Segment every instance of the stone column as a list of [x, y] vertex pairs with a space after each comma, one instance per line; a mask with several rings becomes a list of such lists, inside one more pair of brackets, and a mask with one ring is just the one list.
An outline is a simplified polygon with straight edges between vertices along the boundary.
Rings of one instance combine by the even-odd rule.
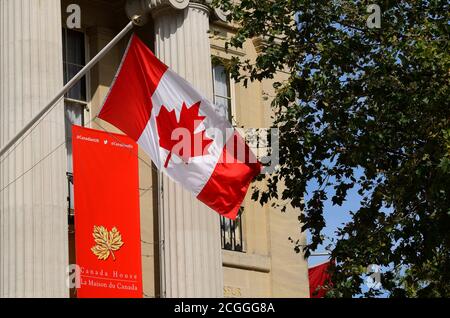
[[[180, 186], [172, 182], [168, 177], [160, 175], [160, 207], [159, 211], [160, 227], [160, 237], [163, 244], [161, 261], [162, 293], [164, 297], [223, 297], [223, 276], [220, 234], [220, 220], [218, 214], [208, 208]], [[169, 0], [153, 0], [145, 2], [153, 17], [155, 37], [155, 54], [172, 69], [191, 83], [205, 96], [212, 99], [213, 91], [212, 85], [211, 54], [209, 36], [209, 7], [204, 3], [208, 1]]]
[[[29, 135], [7, 154], [0, 158], [0, 297], [67, 297], [69, 292], [65, 280], [65, 273], [68, 263], [67, 200], [66, 165], [63, 106], [59, 104]], [[47, 103], [52, 99], [63, 85], [61, 22], [61, 13], [60, 0], [47, 0], [43, 1], [29, 0], [0, 0], [0, 144], [4, 145]]]

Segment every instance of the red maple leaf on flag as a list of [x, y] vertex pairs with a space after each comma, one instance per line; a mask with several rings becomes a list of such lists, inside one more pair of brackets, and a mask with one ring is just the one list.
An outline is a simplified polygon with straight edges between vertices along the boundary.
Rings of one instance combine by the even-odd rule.
[[184, 102], [178, 122], [175, 110], [170, 111], [163, 105], [159, 114], [156, 119], [159, 137], [159, 142], [161, 147], [169, 151], [164, 167], [167, 168], [173, 154], [177, 156], [187, 163], [190, 158], [206, 155], [213, 140], [209, 138], [205, 135], [206, 131], [196, 132], [197, 129], [206, 117], [199, 115], [201, 101], [188, 108]]

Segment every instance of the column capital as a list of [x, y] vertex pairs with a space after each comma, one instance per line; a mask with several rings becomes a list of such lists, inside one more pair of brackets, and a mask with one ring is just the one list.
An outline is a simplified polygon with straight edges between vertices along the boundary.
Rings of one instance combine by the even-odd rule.
[[145, 2], [147, 3], [150, 10], [156, 8], [163, 6], [168, 5], [176, 9], [180, 9], [180, 10], [185, 8], [191, 3], [198, 3], [206, 5], [210, 5], [212, 4], [212, 0], [146, 0]]
[[189, 4], [191, 0], [147, 0], [147, 5], [149, 10], [151, 10], [159, 8], [166, 6], [171, 6], [172, 8], [181, 10], [186, 8]]
[[197, 4], [204, 5], [210, 7], [212, 3], [212, 0], [127, 0], [125, 7], [127, 14], [130, 19], [137, 15], [141, 16], [141, 19], [145, 24], [148, 20], [149, 13], [153, 13], [157, 10], [170, 8], [180, 10], [187, 8], [191, 4]]

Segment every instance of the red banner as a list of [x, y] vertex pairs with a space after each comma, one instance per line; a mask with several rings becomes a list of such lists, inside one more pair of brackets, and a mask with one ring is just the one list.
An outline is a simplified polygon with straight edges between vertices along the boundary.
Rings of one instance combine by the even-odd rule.
[[139, 192], [138, 169], [138, 145], [129, 137], [73, 126], [73, 135], [74, 184], [76, 260], [80, 270], [80, 287], [77, 291], [77, 298], [139, 298], [143, 297], [142, 279]]
[[310, 294], [310, 298], [324, 298], [328, 291], [326, 286], [331, 284], [331, 277], [328, 271], [332, 262], [328, 261], [326, 262], [309, 268], [309, 274]]

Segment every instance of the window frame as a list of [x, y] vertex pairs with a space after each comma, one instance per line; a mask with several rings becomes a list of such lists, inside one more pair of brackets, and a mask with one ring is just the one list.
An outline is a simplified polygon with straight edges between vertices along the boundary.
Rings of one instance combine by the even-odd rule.
[[[227, 118], [235, 128], [239, 127], [236, 108], [237, 103], [236, 96], [236, 83], [235, 81], [226, 70], [224, 63], [219, 62], [219, 57], [213, 55], [212, 72], [213, 96], [213, 102], [215, 105], [217, 97], [227, 99], [229, 102], [229, 118]], [[220, 215], [220, 224], [221, 246], [222, 250], [225, 251], [240, 253], [247, 253], [245, 221], [245, 207], [241, 206], [238, 214], [239, 226], [240, 241], [241, 245], [240, 248], [236, 248], [236, 242], [233, 242], [233, 236], [231, 226], [236, 231], [236, 221], [232, 221]], [[228, 91], [229, 96], [223, 96], [219, 94], [216, 94], [216, 73], [215, 66], [222, 66], [226, 72]], [[230, 230], [230, 237], [231, 247], [226, 247], [226, 230], [224, 222], [229, 222]]]
[[[67, 70], [64, 65], [68, 64], [80, 67], [84, 67], [88, 63], [90, 54], [89, 38], [85, 29], [70, 29], [66, 27], [62, 27], [62, 37], [65, 33], [67, 42], [67, 32], [70, 31], [81, 33], [83, 35], [84, 49], [84, 56], [85, 60], [83, 65], [73, 63], [65, 62], [68, 59], [63, 55], [63, 75]], [[84, 106], [85, 110], [90, 105], [91, 95], [90, 86], [91, 88], [91, 81], [90, 74], [89, 72], [83, 77], [85, 78], [86, 94], [86, 100], [81, 100], [70, 98], [65, 95], [64, 97], [64, 101], [68, 101], [73, 103], [77, 103]], [[63, 52], [64, 54], [64, 47], [67, 43], [62, 43], [63, 47]]]
[[[68, 29], [67, 27], [63, 27], [61, 36], [66, 39], [66, 43], [62, 43], [63, 48], [62, 52], [63, 66], [63, 77], [68, 71], [66, 65], [71, 64], [80, 67], [84, 67], [88, 63], [90, 54], [89, 41], [87, 33], [85, 29]], [[84, 53], [84, 65], [66, 62], [67, 60], [66, 56], [63, 55], [65, 51], [67, 55], [67, 32], [68, 30], [81, 33], [83, 35]], [[89, 111], [91, 100], [91, 80], [90, 75], [88, 72], [85, 76], [85, 96], [86, 100], [79, 100], [64, 96], [64, 108], [66, 109], [67, 104], [77, 105], [80, 107], [81, 117], [81, 125], [84, 126], [86, 125], [86, 119]], [[68, 153], [66, 156], [67, 164], [66, 172], [68, 192], [67, 196], [68, 206], [68, 212], [69, 224], [74, 224], [74, 219], [75, 211], [71, 207], [74, 199], [71, 194], [73, 193], [72, 189], [73, 185], [73, 171], [69, 171], [69, 161]], [[65, 110], [63, 115], [66, 115]]]
[[[242, 253], [246, 253], [246, 246], [244, 220], [244, 212], [245, 210], [243, 206], [242, 206], [239, 211], [238, 217], [237, 217], [236, 221], [233, 221], [224, 217], [225, 216], [220, 216], [220, 224], [221, 246], [222, 250], [226, 251]], [[227, 232], [225, 222], [227, 222], [229, 227], [230, 227], [229, 232], [230, 236], [229, 241], [230, 239], [230, 245], [227, 245], [227, 240], [226, 236]], [[237, 228], [239, 230], [240, 240], [240, 245], [236, 245], [236, 232]], [[239, 222], [239, 227], [236, 226], [237, 222]]]
[[[212, 71], [213, 96], [213, 103], [216, 104], [216, 97], [227, 99], [229, 102], [229, 110], [230, 114], [228, 119], [234, 127], [237, 127], [236, 106], [236, 100], [235, 81], [226, 70], [224, 63], [220, 63], [216, 60], [219, 58], [213, 56]], [[229, 96], [223, 96], [216, 93], [215, 69], [216, 66], [223, 66], [226, 73], [227, 79], [228, 92]]]

